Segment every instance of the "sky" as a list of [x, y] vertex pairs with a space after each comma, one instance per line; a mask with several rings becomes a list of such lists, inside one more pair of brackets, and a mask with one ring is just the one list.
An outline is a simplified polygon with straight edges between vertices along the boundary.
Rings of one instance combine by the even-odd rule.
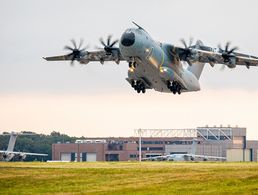
[[103, 67], [100, 63], [91, 63], [85, 66], [75, 63], [74, 67], [70, 66], [69, 62], [48, 62], [42, 59], [43, 56], [61, 55], [67, 53], [63, 49], [64, 45], [69, 45], [72, 38], [76, 40], [84, 39], [85, 45], [89, 45], [91, 50], [100, 45], [99, 38], [112, 34], [114, 38], [119, 38], [126, 28], [133, 27], [132, 20], [144, 27], [155, 40], [173, 44], [180, 45], [181, 37], [187, 40], [191, 37], [200, 39], [207, 45], [215, 47], [219, 44], [224, 45], [227, 41], [231, 41], [233, 46], [238, 46], [241, 52], [258, 56], [258, 2], [254, 0], [238, 1], [209, 0], [181, 1], [169, 0], [154, 1], [146, 0], [138, 1], [134, 0], [126, 1], [113, 0], [107, 1], [96, 0], [92, 1], [84, 0], [75, 0], [71, 1], [59, 0], [54, 1], [12, 0], [6, 1], [0, 0], [0, 105], [0, 132], [7, 131], [31, 131], [48, 134], [52, 131], [57, 131], [71, 135], [91, 137], [96, 136], [134, 136], [134, 129], [143, 128], [195, 128], [199, 126], [229, 126], [227, 125], [246, 127], [248, 139], [258, 139], [258, 67], [249, 69], [242, 67], [220, 71], [221, 65], [217, 65], [213, 68], [207, 64], [200, 80], [202, 91], [177, 95], [149, 91], [145, 94], [137, 94], [126, 81], [128, 66], [124, 61], [118, 65], [106, 62]]

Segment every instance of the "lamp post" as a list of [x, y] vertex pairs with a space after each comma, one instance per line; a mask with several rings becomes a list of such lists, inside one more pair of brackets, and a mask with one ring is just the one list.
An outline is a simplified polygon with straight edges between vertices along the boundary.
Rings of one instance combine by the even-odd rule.
[[142, 160], [142, 146], [141, 148], [142, 143], [141, 139], [142, 135], [142, 133], [141, 129], [138, 129], [139, 141], [139, 145], [138, 143], [139, 147], [139, 162], [143, 161]]

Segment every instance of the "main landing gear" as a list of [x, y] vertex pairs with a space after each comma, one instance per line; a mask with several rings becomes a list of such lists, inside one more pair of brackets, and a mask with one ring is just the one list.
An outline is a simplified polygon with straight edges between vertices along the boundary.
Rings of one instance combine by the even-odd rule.
[[177, 94], [175, 93], [181, 94], [181, 90], [182, 88], [180, 84], [176, 81], [170, 82], [172, 81], [168, 81], [167, 84], [168, 90], [169, 88], [172, 93], [173, 91], [173, 94]]
[[134, 80], [131, 81], [131, 86], [138, 92], [136, 93], [141, 93], [139, 92], [145, 93], [146, 92], [146, 88], [143, 82], [139, 80], [136, 81]]

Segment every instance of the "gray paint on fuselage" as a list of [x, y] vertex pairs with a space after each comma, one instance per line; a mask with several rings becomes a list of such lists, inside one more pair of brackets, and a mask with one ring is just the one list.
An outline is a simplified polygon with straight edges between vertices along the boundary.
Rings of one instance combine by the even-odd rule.
[[128, 62], [133, 61], [137, 62], [137, 66], [132, 73], [129, 69], [128, 74], [129, 79], [136, 79], [144, 78], [150, 82], [152, 87], [157, 91], [164, 92], [171, 92], [167, 87], [166, 82], [160, 75], [160, 67], [167, 67], [173, 70], [174, 76], [173, 80], [177, 80], [183, 87], [182, 92], [191, 91], [196, 91], [200, 90], [199, 82], [195, 76], [190, 72], [184, 69], [180, 61], [175, 59], [172, 53], [170, 53], [171, 49], [171, 45], [167, 44], [162, 44], [153, 40], [148, 33], [141, 29], [130, 28], [125, 31], [125, 33], [129, 33], [133, 32], [135, 35], [135, 41], [133, 45], [127, 47], [119, 43], [119, 48], [122, 55]]

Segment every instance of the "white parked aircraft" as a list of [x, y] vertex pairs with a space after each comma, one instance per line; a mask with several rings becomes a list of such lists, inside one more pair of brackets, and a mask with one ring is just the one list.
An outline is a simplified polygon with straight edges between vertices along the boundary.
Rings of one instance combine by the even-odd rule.
[[[0, 161], [10, 161], [14, 158], [16, 157], [17, 159], [21, 161], [25, 159], [27, 155], [42, 156], [48, 156], [48, 154], [32, 153], [22, 152], [18, 152], [14, 151], [13, 152], [16, 140], [16, 139], [19, 134], [20, 133], [11, 132], [8, 146], [7, 150], [0, 150]], [[22, 133], [24, 134], [20, 134], [21, 135], [33, 135], [31, 134], [26, 134]], [[6, 135], [10, 135], [8, 134], [3, 134]]]
[[171, 154], [166, 156], [166, 160], [171, 161], [192, 161], [201, 160], [205, 161], [212, 160], [226, 160], [226, 158], [225, 157], [211, 156], [203, 155], [187, 154]]
[[172, 161], [196, 161], [200, 160], [204, 161], [213, 160], [220, 160], [222, 161], [227, 159], [225, 157], [213, 156], [202, 155], [198, 155], [194, 154], [196, 153], [197, 142], [199, 142], [195, 139], [193, 139], [193, 145], [192, 143], [191, 153], [187, 154], [188, 153], [179, 153], [160, 156], [157, 156], [145, 158], [141, 159], [146, 161], [150, 160], [151, 161], [165, 161], [163, 160]]
[[[156, 42], [142, 27], [134, 23], [138, 28], [128, 28], [122, 35], [120, 41], [116, 40], [111, 43], [111, 36], [109, 36], [106, 43], [101, 38], [100, 41], [104, 48], [98, 51], [86, 51], [86, 48], [81, 49], [83, 41], [81, 40], [78, 48], [74, 40], [72, 40], [73, 48], [69, 46], [65, 46], [66, 49], [72, 52], [66, 55], [47, 57], [43, 57], [48, 61], [61, 61], [66, 60], [71, 61], [71, 65], [76, 60], [82, 64], [86, 64], [92, 61], [99, 61], [102, 65], [106, 61], [115, 61], [118, 65], [120, 61], [126, 61], [129, 63], [128, 78], [125, 78], [138, 93], [142, 92], [145, 93], [147, 89], [153, 89], [160, 92], [170, 92], [175, 93], [198, 91], [200, 90], [200, 86], [199, 79], [203, 70], [205, 63], [209, 63], [212, 67], [216, 64], [222, 64], [230, 68], [234, 68], [238, 65], [242, 65], [248, 68], [251, 66], [258, 66], [258, 57], [243, 54], [235, 52], [238, 48], [236, 47], [230, 49], [230, 43], [228, 42], [223, 50], [220, 45], [218, 48], [213, 48], [205, 46], [199, 39], [194, 46], [191, 38], [188, 46], [184, 40], [181, 40], [184, 46], [185, 47], [180, 47], [165, 43]], [[182, 61], [187, 62], [189, 66], [186, 68], [182, 65]], [[119, 47], [114, 46], [119, 42]]]

